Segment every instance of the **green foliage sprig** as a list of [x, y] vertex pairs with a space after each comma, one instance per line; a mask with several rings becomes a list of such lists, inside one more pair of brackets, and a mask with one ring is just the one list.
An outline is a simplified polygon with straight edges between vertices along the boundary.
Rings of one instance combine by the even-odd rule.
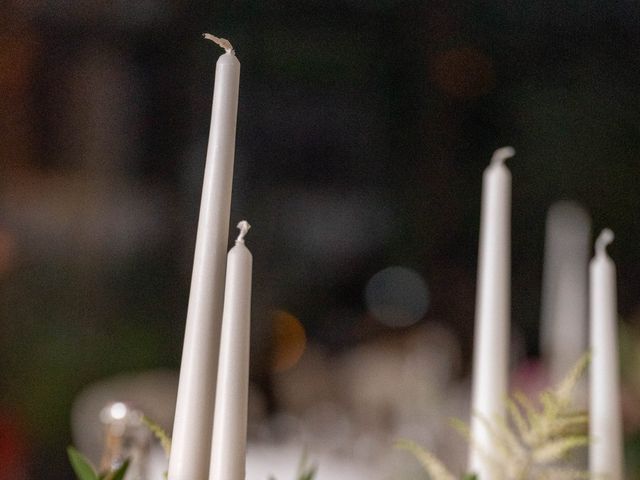
[[[487, 431], [495, 450], [493, 455], [484, 451], [479, 451], [494, 468], [494, 479], [477, 479], [474, 474], [467, 474], [463, 480], [576, 480], [592, 478], [588, 472], [560, 464], [572, 453], [579, 448], [588, 445], [588, 416], [582, 412], [575, 411], [572, 405], [573, 393], [589, 362], [589, 355], [585, 354], [562, 381], [554, 388], [546, 390], [539, 395], [539, 408], [523, 394], [519, 392], [506, 401], [508, 415], [506, 419], [500, 418], [490, 419], [478, 417]], [[414, 442], [402, 440], [396, 446], [412, 453], [419, 461], [432, 480], [452, 480], [456, 478], [438, 458], [430, 452]], [[477, 449], [467, 425], [456, 419], [453, 426]]]
[[78, 479], [79, 480], [123, 480], [129, 465], [129, 460], [125, 461], [115, 470], [99, 474], [97, 470], [93, 465], [86, 457], [73, 447], [69, 446], [67, 450], [71, 465]]
[[[304, 451], [298, 465], [296, 476], [296, 480], [313, 480], [317, 472], [317, 466], [314, 464], [310, 464], [308, 460], [308, 456], [306, 451]], [[277, 480], [272, 475], [268, 480]]]
[[317, 472], [317, 466], [314, 464], [309, 464], [308, 459], [306, 452], [302, 456], [298, 469], [297, 476], [297, 480], [313, 480]]

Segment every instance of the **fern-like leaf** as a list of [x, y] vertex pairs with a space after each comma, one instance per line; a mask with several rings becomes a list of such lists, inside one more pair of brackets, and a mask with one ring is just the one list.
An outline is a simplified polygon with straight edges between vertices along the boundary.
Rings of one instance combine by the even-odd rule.
[[159, 440], [162, 447], [167, 458], [169, 458], [171, 449], [171, 439], [162, 427], [149, 418], [143, 415], [142, 421], [158, 440]]
[[414, 442], [407, 440], [401, 440], [395, 443], [397, 447], [408, 451], [416, 457], [426, 471], [430, 476], [432, 480], [455, 480], [455, 477], [437, 457], [430, 452]]
[[533, 451], [532, 457], [535, 462], [542, 464], [546, 464], [560, 460], [565, 457], [567, 453], [579, 447], [588, 445], [588, 436], [571, 436], [547, 442], [539, 448]]
[[571, 404], [574, 391], [580, 379], [584, 373], [590, 361], [591, 355], [586, 352], [578, 361], [569, 373], [556, 387], [553, 391], [555, 395], [562, 403], [565, 407]]
[[[572, 452], [587, 445], [589, 440], [587, 434], [588, 416], [572, 409], [574, 391], [589, 361], [589, 355], [584, 355], [561, 382], [554, 388], [549, 389], [540, 394], [537, 406], [522, 393], [516, 392], [512, 398], [506, 400], [507, 418], [487, 418], [474, 413], [490, 439], [491, 451], [482, 448], [469, 432], [469, 428], [465, 423], [458, 420], [452, 421], [454, 428], [460, 432], [490, 467], [494, 478], [481, 480], [525, 480], [581, 480], [593, 478], [588, 472], [575, 469], [560, 463]], [[413, 453], [433, 480], [453, 480], [453, 476], [435, 456], [421, 447], [411, 442], [403, 441], [397, 445]], [[464, 480], [478, 480], [475, 475], [468, 474]]]

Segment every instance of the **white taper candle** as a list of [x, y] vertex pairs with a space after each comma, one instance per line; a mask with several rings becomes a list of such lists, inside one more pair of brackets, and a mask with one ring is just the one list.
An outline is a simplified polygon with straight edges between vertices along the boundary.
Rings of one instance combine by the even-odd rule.
[[204, 480], [208, 475], [218, 356], [223, 305], [225, 266], [228, 237], [236, 129], [240, 65], [228, 41], [206, 34], [206, 38], [214, 41], [227, 51], [217, 60], [211, 122], [190, 293], [181, 365], [168, 474], [168, 480]]
[[209, 480], [245, 480], [246, 447], [249, 369], [252, 262], [252, 255], [243, 242], [250, 225], [245, 221], [238, 223], [240, 233], [234, 247], [230, 250], [228, 255], [219, 365], [217, 383], [210, 470]]
[[589, 456], [590, 472], [594, 477], [610, 480], [624, 480], [623, 460], [623, 440], [620, 393], [617, 327], [617, 305], [616, 272], [615, 264], [607, 254], [606, 248], [613, 240], [614, 236], [612, 230], [604, 229], [598, 238], [595, 247], [595, 255], [590, 265], [590, 341], [592, 358], [590, 371], [589, 426], [590, 441]]
[[541, 329], [541, 351], [553, 385], [562, 380], [588, 348], [588, 268], [591, 246], [591, 222], [588, 212], [579, 204], [569, 201], [559, 201], [551, 206], [547, 215], [542, 300]]
[[492, 472], [492, 465], [488, 458], [493, 452], [490, 437], [483, 420], [493, 421], [496, 417], [504, 417], [508, 378], [508, 357], [510, 338], [510, 273], [511, 241], [511, 175], [504, 162], [516, 153], [512, 147], [505, 147], [495, 151], [490, 164], [484, 172], [483, 180], [476, 302], [471, 410], [471, 441], [468, 466], [469, 472], [476, 473], [480, 479], [497, 478]]

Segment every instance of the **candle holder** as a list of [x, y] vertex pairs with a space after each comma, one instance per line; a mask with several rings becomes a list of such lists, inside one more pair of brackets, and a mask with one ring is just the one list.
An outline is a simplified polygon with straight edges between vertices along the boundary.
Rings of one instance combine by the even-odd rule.
[[[127, 457], [124, 447], [126, 433], [128, 424], [136, 429], [146, 427], [146, 438], [151, 434], [160, 443], [168, 460], [171, 448], [171, 437], [156, 423], [147, 417], [139, 410], [133, 409], [128, 405], [121, 402], [116, 402], [104, 408], [100, 415], [103, 422], [107, 425], [105, 437], [105, 449], [101, 463], [101, 473], [90, 461], [87, 457], [70, 445], [67, 450], [70, 462], [78, 480], [119, 480], [132, 479], [147, 480], [143, 473], [139, 471], [133, 471], [132, 466], [136, 467], [131, 457]], [[295, 480], [314, 480], [317, 470], [317, 466], [309, 461], [307, 455], [303, 454], [297, 469]], [[139, 439], [140, 432], [135, 432]], [[268, 480], [276, 480], [274, 476]], [[149, 478], [148, 480], [163, 480]], [[136, 456], [135, 450], [132, 457]]]
[[114, 402], [105, 406], [100, 413], [100, 420], [104, 427], [104, 446], [99, 468], [94, 467], [87, 458], [72, 447], [69, 447], [68, 452], [72, 466], [79, 480], [124, 480], [144, 480], [146, 476], [146, 465], [148, 460], [152, 434], [161, 439], [164, 433], [159, 426], [145, 418], [142, 411], [125, 402]]
[[100, 465], [100, 471], [117, 471], [128, 459], [127, 478], [131, 480], [142, 480], [146, 475], [145, 471], [150, 447], [150, 432], [144, 425], [142, 412], [129, 404], [122, 402], [115, 402], [106, 406], [100, 413], [100, 419], [105, 428], [104, 449]]

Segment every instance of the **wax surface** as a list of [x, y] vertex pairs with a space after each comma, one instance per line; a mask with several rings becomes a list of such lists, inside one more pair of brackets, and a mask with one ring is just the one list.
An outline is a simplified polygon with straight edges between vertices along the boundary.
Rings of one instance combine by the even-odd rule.
[[245, 476], [249, 371], [252, 262], [252, 255], [242, 241], [237, 241], [235, 246], [231, 249], [228, 256], [224, 307], [216, 397], [210, 471], [209, 480], [244, 480]]
[[590, 472], [595, 476], [605, 475], [608, 480], [623, 480], [623, 441], [620, 392], [617, 328], [617, 308], [616, 267], [604, 248], [612, 238], [612, 233], [609, 240], [604, 237], [609, 231], [605, 230], [598, 239], [595, 255], [590, 264], [590, 333], [591, 355], [589, 408], [590, 444], [589, 454], [590, 460]]
[[208, 477], [213, 415], [223, 302], [234, 156], [240, 67], [240, 63], [231, 51], [220, 56], [216, 68], [212, 115], [199, 220], [179, 382], [168, 475], [169, 480], [200, 480]]
[[504, 417], [508, 375], [508, 360], [510, 325], [510, 275], [511, 235], [511, 175], [503, 160], [513, 154], [512, 149], [507, 148], [496, 151], [491, 163], [484, 172], [483, 181], [482, 202], [474, 343], [474, 354], [471, 408], [471, 435], [474, 440], [470, 448], [468, 469], [482, 478], [493, 478], [485, 453], [492, 454], [491, 439], [484, 424], [483, 419], [493, 422], [496, 417]]

